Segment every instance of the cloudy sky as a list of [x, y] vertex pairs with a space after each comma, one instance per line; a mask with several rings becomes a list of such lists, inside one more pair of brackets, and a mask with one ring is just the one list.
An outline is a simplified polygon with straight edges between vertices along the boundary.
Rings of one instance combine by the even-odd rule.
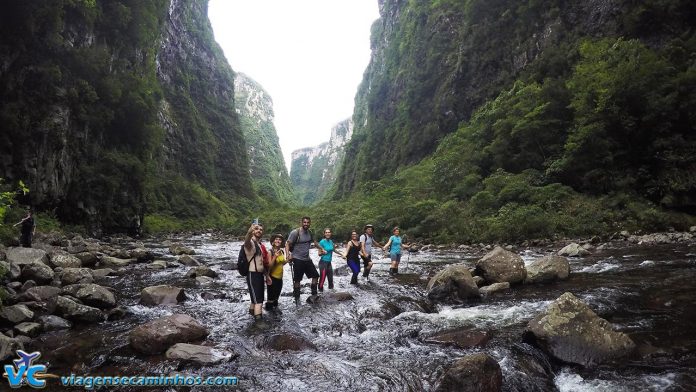
[[313, 146], [329, 140], [331, 126], [352, 115], [355, 94], [370, 57], [369, 36], [371, 23], [379, 17], [377, 0], [210, 0], [208, 12], [215, 35], [233, 69], [246, 74], [261, 84], [274, 100], [275, 123], [288, 170], [292, 150]]

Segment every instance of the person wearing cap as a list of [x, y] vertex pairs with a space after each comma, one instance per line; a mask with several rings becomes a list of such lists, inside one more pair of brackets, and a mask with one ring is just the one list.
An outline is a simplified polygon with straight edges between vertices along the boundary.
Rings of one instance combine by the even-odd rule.
[[35, 234], [36, 227], [36, 223], [33, 217], [32, 209], [28, 208], [26, 210], [27, 215], [19, 222], [12, 226], [15, 227], [21, 224], [21, 230], [20, 243], [22, 247], [32, 248], [32, 239]]
[[283, 279], [283, 269], [287, 261], [285, 256], [284, 243], [284, 238], [282, 234], [274, 234], [270, 239], [271, 247], [270, 256], [270, 271], [271, 285], [267, 285], [267, 301], [264, 308], [269, 311], [278, 309], [278, 300], [282, 291]]
[[361, 256], [363, 260], [364, 264], [363, 277], [369, 281], [369, 276], [371, 269], [373, 265], [372, 258], [372, 248], [373, 244], [378, 247], [382, 247], [382, 245], [374, 239], [373, 234], [374, 229], [372, 224], [367, 224], [364, 228], [364, 233], [360, 237], [359, 241], [362, 243], [364, 251], [364, 256]]

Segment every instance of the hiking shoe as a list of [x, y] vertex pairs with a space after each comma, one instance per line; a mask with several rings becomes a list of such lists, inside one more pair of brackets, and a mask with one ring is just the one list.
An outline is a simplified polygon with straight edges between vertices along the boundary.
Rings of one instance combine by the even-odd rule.
[[324, 290], [323, 286], [319, 286], [318, 289], [319, 292], [323, 292]]
[[254, 315], [254, 321], [257, 322], [262, 321], [263, 319], [263, 318], [262, 314], [256, 314], [258, 315]]
[[328, 288], [328, 289], [333, 290], [334, 288], [334, 286], [333, 285], [329, 285]]

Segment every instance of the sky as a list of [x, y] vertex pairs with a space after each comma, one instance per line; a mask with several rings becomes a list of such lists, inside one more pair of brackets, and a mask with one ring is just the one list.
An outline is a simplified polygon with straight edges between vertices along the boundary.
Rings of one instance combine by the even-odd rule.
[[217, 41], [234, 71], [244, 73], [262, 85], [272, 98], [275, 112], [275, 125], [288, 171], [292, 150], [314, 146], [329, 140], [332, 126], [352, 115], [355, 95], [370, 58], [370, 26], [379, 17], [377, 0], [209, 0], [208, 13]]

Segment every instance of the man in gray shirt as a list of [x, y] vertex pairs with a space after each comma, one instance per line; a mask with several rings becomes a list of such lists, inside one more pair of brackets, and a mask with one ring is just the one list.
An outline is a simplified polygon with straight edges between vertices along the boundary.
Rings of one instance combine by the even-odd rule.
[[313, 237], [309, 228], [312, 220], [308, 217], [303, 217], [301, 221], [301, 227], [291, 231], [286, 242], [286, 254], [290, 263], [292, 263], [294, 271], [293, 280], [293, 293], [296, 303], [299, 303], [301, 281], [304, 275], [312, 279], [311, 288], [312, 295], [318, 295], [317, 287], [319, 274], [314, 264], [309, 255], [309, 251], [313, 242], [317, 249], [322, 249]]

